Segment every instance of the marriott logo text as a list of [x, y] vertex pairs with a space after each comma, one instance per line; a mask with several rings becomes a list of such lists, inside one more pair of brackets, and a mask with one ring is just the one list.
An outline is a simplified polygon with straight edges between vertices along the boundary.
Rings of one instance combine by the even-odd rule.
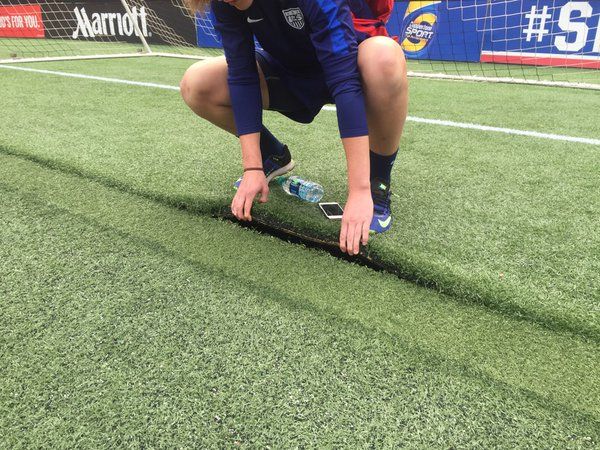
[[151, 36], [148, 30], [146, 8], [142, 6], [139, 10], [135, 7], [131, 8], [131, 17], [126, 13], [94, 13], [89, 17], [84, 7], [78, 8], [73, 9], [77, 20], [77, 27], [71, 37], [76, 40], [78, 37], [93, 38], [100, 36], [126, 36], [139, 35], [134, 24], [134, 22], [145, 37]]

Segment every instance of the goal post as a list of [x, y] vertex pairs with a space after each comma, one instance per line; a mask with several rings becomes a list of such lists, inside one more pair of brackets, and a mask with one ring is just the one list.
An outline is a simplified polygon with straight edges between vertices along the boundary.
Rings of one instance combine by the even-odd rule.
[[152, 52], [145, 36], [147, 33], [142, 32], [140, 27], [140, 23], [136, 20], [134, 14], [132, 10], [128, 5], [126, 0], [121, 0], [121, 4], [122, 4], [133, 26], [136, 36], [138, 36], [143, 46], [144, 51], [150, 54]]
[[[396, 38], [407, 56], [410, 76], [445, 79], [536, 84], [540, 85], [600, 89], [600, 0], [403, 0], [396, 3], [387, 28]], [[72, 59], [141, 56], [174, 56], [198, 59], [223, 54], [210, 14], [190, 14], [182, 0], [0, 0], [0, 63], [52, 59]]]

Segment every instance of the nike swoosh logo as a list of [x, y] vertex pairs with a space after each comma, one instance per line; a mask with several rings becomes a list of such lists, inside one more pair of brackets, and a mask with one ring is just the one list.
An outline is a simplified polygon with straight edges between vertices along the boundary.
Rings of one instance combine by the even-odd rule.
[[256, 23], [261, 21], [265, 19], [263, 18], [257, 19], [253, 19], [249, 17], [248, 16], [247, 21], [248, 23], [253, 24], [251, 23]]
[[378, 219], [379, 224], [382, 228], [386, 228], [390, 223], [392, 218], [391, 216], [387, 216], [389, 217], [384, 221]]

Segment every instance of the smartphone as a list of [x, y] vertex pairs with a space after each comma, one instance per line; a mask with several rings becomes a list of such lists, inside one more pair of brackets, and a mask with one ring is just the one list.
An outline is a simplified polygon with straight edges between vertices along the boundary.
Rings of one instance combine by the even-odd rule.
[[342, 219], [343, 210], [339, 204], [334, 202], [324, 202], [318, 204], [320, 208], [328, 219], [334, 220], [338, 219]]

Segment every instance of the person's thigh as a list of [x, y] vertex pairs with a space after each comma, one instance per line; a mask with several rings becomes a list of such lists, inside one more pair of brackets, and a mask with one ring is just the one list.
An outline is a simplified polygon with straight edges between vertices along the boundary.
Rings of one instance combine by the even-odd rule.
[[[221, 56], [197, 62], [192, 65], [185, 73], [180, 84], [181, 93], [186, 102], [193, 110], [195, 106], [202, 106], [201, 104], [208, 103], [220, 106], [231, 106], [231, 99], [227, 80], [228, 74], [228, 67], [225, 57]], [[269, 97], [267, 85], [262, 70], [259, 65], [258, 69], [263, 105], [266, 110], [269, 106]]]
[[284, 69], [273, 57], [263, 50], [257, 50], [256, 57], [258, 63], [264, 74], [268, 89], [270, 102], [268, 109], [279, 112], [292, 120], [302, 123], [310, 123], [321, 109], [323, 105], [332, 102], [325, 81], [321, 76], [310, 77], [298, 76]]

